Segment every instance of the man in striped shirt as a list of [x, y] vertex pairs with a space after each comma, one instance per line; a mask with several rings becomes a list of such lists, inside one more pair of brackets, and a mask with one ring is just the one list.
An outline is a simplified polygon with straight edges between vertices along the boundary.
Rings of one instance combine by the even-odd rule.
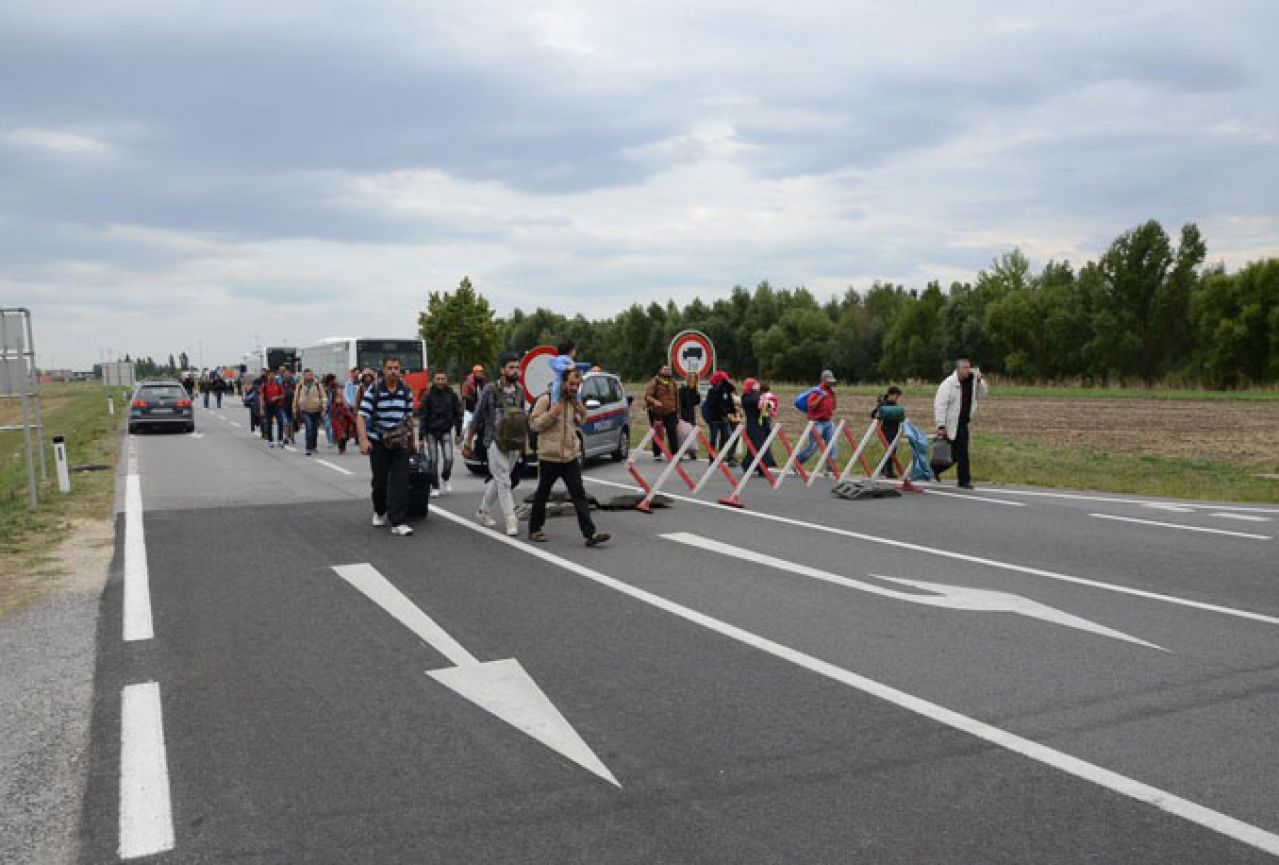
[[[397, 358], [389, 357], [384, 360], [381, 377], [366, 389], [357, 419], [357, 433], [360, 452], [370, 457], [372, 474], [373, 526], [391, 525], [391, 533], [401, 536], [413, 534], [407, 522], [409, 491], [409, 455], [417, 450], [416, 436], [411, 419], [413, 397], [411, 390], [400, 377], [400, 363]], [[407, 440], [402, 447], [391, 446], [398, 435], [397, 426], [408, 426]]]

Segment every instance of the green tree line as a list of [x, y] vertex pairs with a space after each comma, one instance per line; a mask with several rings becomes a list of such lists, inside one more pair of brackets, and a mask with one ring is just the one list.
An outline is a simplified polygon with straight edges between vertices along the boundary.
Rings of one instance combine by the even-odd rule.
[[[719, 367], [739, 376], [754, 375], [778, 381], [810, 382], [825, 367], [845, 381], [933, 380], [945, 372], [956, 355], [968, 355], [986, 371], [1023, 381], [1145, 382], [1195, 383], [1227, 388], [1279, 382], [1279, 258], [1254, 262], [1231, 274], [1222, 265], [1205, 267], [1206, 246], [1195, 224], [1184, 225], [1176, 244], [1154, 219], [1119, 236], [1099, 259], [1076, 269], [1068, 262], [1051, 261], [1035, 274], [1019, 249], [1003, 255], [971, 282], [930, 283], [921, 291], [883, 282], [821, 302], [807, 288], [778, 289], [763, 281], [753, 291], [741, 286], [709, 305], [699, 298], [681, 307], [672, 302], [634, 305], [614, 317], [594, 321], [541, 308], [496, 320], [466, 279], [463, 289], [484, 306], [482, 316], [449, 308], [447, 318], [484, 332], [484, 338], [450, 349], [446, 327], [430, 327], [432, 315], [422, 314], [422, 329], [454, 363], [488, 362], [500, 346], [520, 351], [568, 337], [576, 341], [580, 357], [633, 380], [653, 374], [675, 333], [688, 328], [704, 331], [715, 343]], [[436, 294], [431, 305], [444, 314], [447, 298]]]

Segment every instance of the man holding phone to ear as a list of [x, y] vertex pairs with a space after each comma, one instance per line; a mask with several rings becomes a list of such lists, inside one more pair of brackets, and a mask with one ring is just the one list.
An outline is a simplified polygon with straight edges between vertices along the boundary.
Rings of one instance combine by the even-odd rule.
[[939, 385], [934, 402], [934, 410], [937, 434], [951, 442], [953, 456], [957, 466], [959, 488], [972, 489], [969, 454], [969, 421], [976, 414], [979, 402], [987, 396], [988, 390], [980, 369], [973, 366], [968, 358], [961, 356], [955, 361], [955, 371]]

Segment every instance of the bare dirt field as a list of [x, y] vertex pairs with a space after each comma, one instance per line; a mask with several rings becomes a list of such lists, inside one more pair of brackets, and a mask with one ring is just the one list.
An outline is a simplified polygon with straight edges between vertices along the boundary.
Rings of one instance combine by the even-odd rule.
[[[1072, 396], [1058, 398], [1004, 397], [995, 390], [982, 404], [972, 430], [1045, 445], [1081, 448], [1117, 455], [1137, 456], [1151, 454], [1166, 457], [1209, 460], [1264, 472], [1279, 472], [1279, 401], [1203, 401], [1152, 399], [1094, 399]], [[837, 419], [845, 419], [859, 435], [865, 429], [875, 402], [873, 395], [838, 393]], [[782, 407], [779, 414], [787, 433], [796, 436], [803, 427], [802, 416], [792, 407], [798, 388], [776, 388]], [[933, 427], [931, 398], [912, 397], [905, 400], [909, 418], [927, 432]], [[629, 386], [628, 391], [637, 396], [632, 409], [632, 429], [647, 429], [641, 386]]]

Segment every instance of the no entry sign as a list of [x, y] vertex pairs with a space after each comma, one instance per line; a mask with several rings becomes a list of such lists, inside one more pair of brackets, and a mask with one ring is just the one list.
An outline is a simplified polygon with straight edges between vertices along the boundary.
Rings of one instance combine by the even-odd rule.
[[676, 378], [683, 379], [694, 373], [704, 380], [716, 371], [716, 361], [713, 343], [705, 334], [695, 330], [685, 330], [675, 336], [669, 347], [669, 361]]
[[556, 347], [543, 345], [533, 348], [526, 353], [520, 363], [520, 380], [526, 400], [530, 404], [550, 387], [554, 377], [551, 362], [557, 355]]

